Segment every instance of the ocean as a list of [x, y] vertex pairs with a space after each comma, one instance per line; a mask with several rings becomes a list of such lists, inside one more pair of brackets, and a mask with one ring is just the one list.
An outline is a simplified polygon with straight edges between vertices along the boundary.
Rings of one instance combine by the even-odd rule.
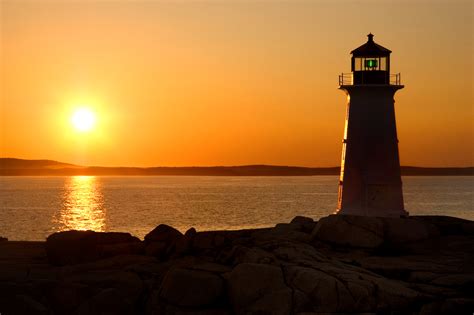
[[[273, 226], [277, 223], [288, 222], [297, 215], [307, 216], [316, 219], [333, 213], [336, 208], [338, 176], [270, 177], [152, 176], [101, 176], [13, 177], [0, 177], [0, 235], [11, 240], [43, 240], [53, 232], [74, 229], [102, 231], [119, 231], [128, 232], [141, 238], [159, 224], [164, 223], [172, 226], [183, 232], [194, 226], [198, 231], [207, 230], [252, 228]], [[464, 176], [417, 176], [403, 178], [405, 208], [413, 215], [445, 215], [474, 220], [474, 177]]]

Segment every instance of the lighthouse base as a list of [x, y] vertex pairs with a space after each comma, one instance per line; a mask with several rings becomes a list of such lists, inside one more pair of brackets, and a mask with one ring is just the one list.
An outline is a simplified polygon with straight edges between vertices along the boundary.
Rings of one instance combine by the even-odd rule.
[[341, 209], [337, 209], [336, 212], [337, 214], [346, 215], [368, 216], [373, 217], [407, 217], [409, 216], [409, 212], [405, 210], [382, 209], [379, 208], [375, 209], [348, 208], [343, 208]]

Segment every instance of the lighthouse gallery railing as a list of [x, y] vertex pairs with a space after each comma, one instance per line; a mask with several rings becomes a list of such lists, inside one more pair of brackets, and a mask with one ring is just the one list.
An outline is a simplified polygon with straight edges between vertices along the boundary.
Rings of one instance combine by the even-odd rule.
[[[347, 85], [354, 85], [354, 78], [353, 73], [342, 73], [339, 77], [339, 84], [340, 86]], [[398, 73], [394, 74], [390, 74], [389, 76], [389, 80], [388, 84], [393, 85], [401, 85], [401, 73]], [[360, 84], [364, 84], [363, 80]]]

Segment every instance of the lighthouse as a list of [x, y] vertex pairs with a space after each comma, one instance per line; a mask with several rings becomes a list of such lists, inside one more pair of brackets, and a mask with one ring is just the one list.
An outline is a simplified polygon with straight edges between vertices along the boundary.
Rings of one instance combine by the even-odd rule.
[[394, 105], [394, 94], [403, 87], [400, 74], [390, 74], [390, 57], [391, 51], [374, 42], [373, 35], [369, 33], [367, 42], [351, 52], [351, 73], [344, 73], [339, 76], [339, 88], [347, 94], [347, 105], [338, 193], [337, 214], [343, 214], [385, 217], [399, 217], [408, 215], [404, 208], [398, 147], [398, 143]]

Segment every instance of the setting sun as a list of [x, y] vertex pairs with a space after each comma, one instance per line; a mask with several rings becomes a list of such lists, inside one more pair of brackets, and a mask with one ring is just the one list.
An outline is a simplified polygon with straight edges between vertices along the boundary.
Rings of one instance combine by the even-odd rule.
[[94, 126], [96, 121], [96, 117], [95, 115], [90, 109], [86, 108], [79, 108], [74, 112], [72, 116], [71, 121], [75, 129], [82, 132], [90, 131]]

